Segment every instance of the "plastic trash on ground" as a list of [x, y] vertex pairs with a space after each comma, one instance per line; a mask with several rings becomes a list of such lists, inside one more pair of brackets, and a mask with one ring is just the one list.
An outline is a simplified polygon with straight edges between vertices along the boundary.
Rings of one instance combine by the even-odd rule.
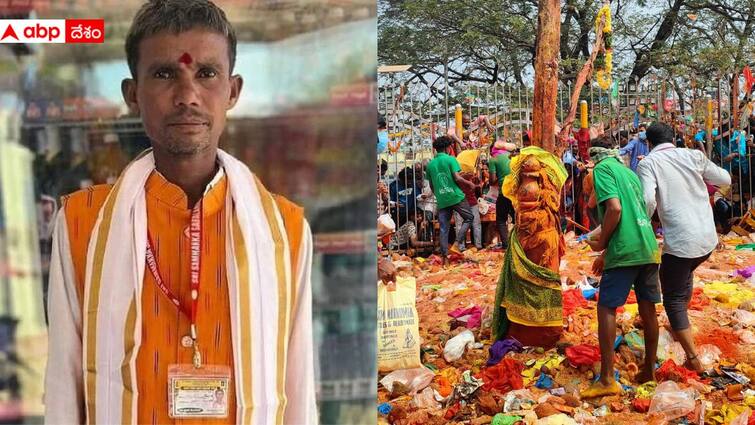
[[659, 384], [651, 401], [648, 413], [662, 413], [668, 421], [674, 419], [687, 415], [695, 409], [695, 403], [697, 396], [696, 390], [690, 389], [680, 389], [676, 383], [672, 381], [667, 381]]
[[425, 388], [432, 382], [435, 373], [424, 367], [418, 368], [397, 370], [385, 376], [380, 382], [389, 392], [394, 392], [394, 385], [397, 383], [408, 389], [408, 394], [413, 395]]
[[526, 389], [519, 389], [521, 390], [516, 390], [506, 393], [504, 401], [504, 413], [522, 410], [531, 410], [535, 403], [534, 396]]
[[705, 344], [697, 347], [697, 354], [699, 359], [701, 363], [705, 369], [709, 369], [715, 366], [716, 362], [717, 364], [720, 359], [721, 351], [717, 346], [710, 344]]
[[462, 357], [467, 346], [472, 344], [476, 341], [473, 332], [469, 330], [466, 330], [447, 341], [443, 351], [443, 356], [446, 361], [450, 363], [458, 360]]
[[418, 408], [423, 409], [427, 409], [438, 410], [442, 407], [441, 404], [436, 401], [435, 392], [432, 388], [426, 387], [420, 392], [415, 395], [413, 399], [413, 404]]
[[732, 320], [736, 323], [740, 323], [744, 326], [755, 326], [755, 314], [744, 310], [738, 309], [733, 312]]
[[638, 386], [636, 390], [636, 394], [637, 398], [644, 398], [649, 399], [653, 396], [658, 385], [656, 381], [650, 381]]
[[663, 362], [667, 360], [672, 360], [678, 364], [683, 364], [686, 360], [686, 355], [683, 348], [680, 343], [675, 341], [670, 333], [665, 328], [661, 328], [659, 334], [659, 340], [658, 344], [657, 355], [659, 362]]
[[468, 399], [473, 394], [484, 384], [483, 380], [476, 378], [471, 375], [471, 371], [468, 370], [463, 373], [459, 383], [454, 389], [452, 396], [452, 400]]
[[491, 425], [513, 425], [524, 418], [520, 416], [514, 415], [506, 415], [502, 413], [497, 413], [493, 418]]

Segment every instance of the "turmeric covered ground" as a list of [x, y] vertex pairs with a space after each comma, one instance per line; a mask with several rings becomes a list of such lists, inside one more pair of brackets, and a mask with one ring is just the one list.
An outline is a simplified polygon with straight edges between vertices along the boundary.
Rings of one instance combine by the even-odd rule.
[[503, 252], [468, 250], [444, 270], [438, 257], [414, 258], [392, 254], [400, 274], [416, 277], [422, 368], [381, 374], [378, 392], [378, 417], [381, 423], [404, 424], [572, 424], [576, 423], [621, 424], [671, 423], [720, 424], [755, 424], [755, 291], [755, 277], [748, 268], [755, 265], [755, 252], [734, 248], [751, 241], [724, 237], [724, 245], [696, 270], [694, 295], [690, 307], [690, 316], [700, 357], [708, 372], [701, 378], [680, 366], [685, 360], [684, 351], [667, 330], [668, 324], [662, 305], [657, 306], [661, 331], [656, 382], [639, 385], [633, 379], [643, 355], [642, 325], [638, 318], [636, 301], [632, 292], [627, 304], [617, 312], [616, 370], [625, 391], [622, 395], [585, 400], [579, 399], [579, 392], [591, 383], [599, 369], [599, 359], [595, 297], [599, 295], [598, 278], [593, 277], [590, 270], [595, 254], [567, 233], [567, 252], [561, 263], [562, 286], [564, 290], [564, 331], [557, 347], [548, 351], [532, 347], [522, 347], [514, 340], [505, 340], [493, 346], [490, 337], [491, 310], [503, 258]]

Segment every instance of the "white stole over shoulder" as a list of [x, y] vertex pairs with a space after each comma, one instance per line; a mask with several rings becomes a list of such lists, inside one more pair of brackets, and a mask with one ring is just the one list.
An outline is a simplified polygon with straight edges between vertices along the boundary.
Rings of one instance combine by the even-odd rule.
[[[237, 422], [246, 424], [315, 423], [317, 419], [315, 404], [311, 322], [311, 236], [305, 221], [296, 276], [292, 272], [290, 249], [283, 218], [272, 195], [264, 188], [245, 165], [219, 149], [218, 159], [227, 176], [228, 188], [226, 199], [226, 248], [237, 406]], [[99, 213], [88, 247], [80, 349], [86, 422], [101, 424], [136, 423], [138, 392], [136, 370], [136, 358], [141, 342], [142, 315], [140, 302], [144, 278], [147, 231], [145, 183], [155, 168], [153, 153], [149, 149], [132, 162], [120, 176]], [[53, 261], [61, 262], [60, 272], [51, 273], [51, 310], [59, 291], [67, 295], [71, 292], [52, 290], [57, 278], [64, 287], [70, 286], [70, 273], [63, 273], [70, 260], [70, 252], [64, 252], [68, 244], [59, 240], [54, 245]], [[50, 394], [51, 386], [64, 385], [55, 381], [54, 367], [48, 366], [46, 402], [48, 406], [47, 419], [62, 419], [66, 414], [50, 412], [51, 408], [63, 403]], [[69, 318], [51, 317], [51, 334], [57, 324]], [[58, 219], [58, 228], [65, 227], [65, 220]], [[50, 350], [57, 344], [51, 335]], [[287, 376], [296, 373], [296, 380]]]

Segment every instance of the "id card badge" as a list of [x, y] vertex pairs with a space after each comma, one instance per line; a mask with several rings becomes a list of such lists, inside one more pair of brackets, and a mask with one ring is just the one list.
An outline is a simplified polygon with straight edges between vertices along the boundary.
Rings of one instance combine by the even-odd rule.
[[169, 417], [173, 419], [194, 418], [228, 418], [229, 403], [228, 399], [231, 382], [231, 372], [229, 366], [217, 365], [206, 365], [198, 369], [190, 364], [173, 364], [168, 367], [168, 383]]

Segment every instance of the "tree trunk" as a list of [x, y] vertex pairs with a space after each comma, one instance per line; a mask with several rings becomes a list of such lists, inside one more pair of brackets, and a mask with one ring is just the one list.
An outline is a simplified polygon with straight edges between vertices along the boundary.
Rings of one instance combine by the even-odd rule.
[[551, 152], [555, 152], [555, 134], [557, 93], [559, 77], [558, 72], [558, 66], [560, 50], [560, 0], [539, 0], [538, 27], [538, 40], [536, 53], [533, 110], [533, 127], [532, 134], [533, 144]]

